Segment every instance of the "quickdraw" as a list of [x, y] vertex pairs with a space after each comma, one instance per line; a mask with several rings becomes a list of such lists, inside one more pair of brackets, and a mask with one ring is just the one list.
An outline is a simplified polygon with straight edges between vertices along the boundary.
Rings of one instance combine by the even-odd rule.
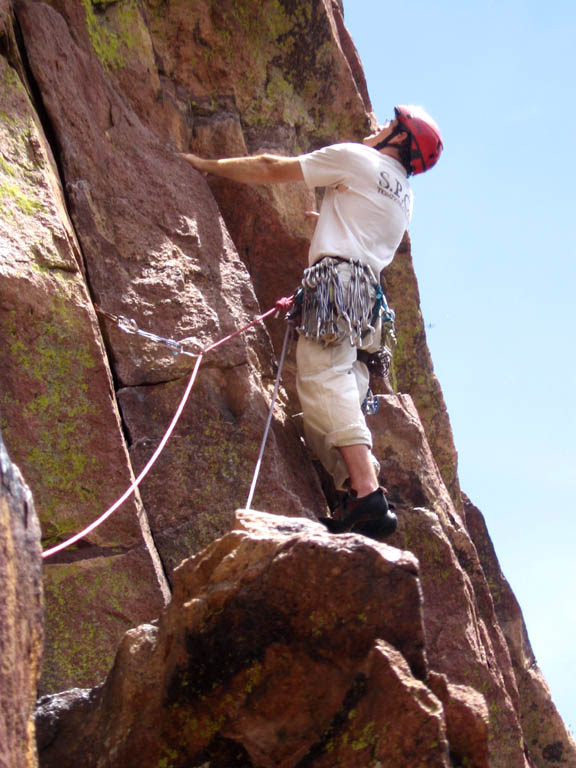
[[[129, 334], [139, 335], [153, 342], [170, 348], [174, 355], [181, 354], [196, 358], [200, 353], [199, 345], [187, 339], [183, 339], [179, 341], [158, 335], [140, 328], [134, 319], [121, 315], [116, 315], [104, 310], [95, 304], [95, 311], [102, 316], [117, 324], [119, 329]], [[198, 347], [198, 352], [191, 352], [185, 348], [193, 343]]]

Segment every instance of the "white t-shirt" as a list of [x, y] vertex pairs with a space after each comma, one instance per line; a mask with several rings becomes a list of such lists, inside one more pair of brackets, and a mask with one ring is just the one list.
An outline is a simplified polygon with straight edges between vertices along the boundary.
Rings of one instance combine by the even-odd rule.
[[408, 225], [412, 214], [413, 197], [404, 168], [398, 161], [372, 148], [357, 143], [340, 143], [298, 157], [308, 187], [327, 187], [310, 247], [309, 264], [313, 264], [323, 256], [330, 255], [359, 260], [371, 266], [377, 279], [381, 270], [390, 263]]

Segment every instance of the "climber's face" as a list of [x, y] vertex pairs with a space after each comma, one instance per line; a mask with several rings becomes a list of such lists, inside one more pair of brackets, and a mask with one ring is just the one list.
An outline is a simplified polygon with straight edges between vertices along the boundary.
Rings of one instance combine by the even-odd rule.
[[[376, 146], [394, 134], [398, 127], [398, 122], [396, 118], [385, 123], [381, 126], [372, 134], [364, 138], [362, 143], [366, 146], [370, 147], [374, 147]], [[405, 134], [403, 132], [397, 134], [402, 140]]]

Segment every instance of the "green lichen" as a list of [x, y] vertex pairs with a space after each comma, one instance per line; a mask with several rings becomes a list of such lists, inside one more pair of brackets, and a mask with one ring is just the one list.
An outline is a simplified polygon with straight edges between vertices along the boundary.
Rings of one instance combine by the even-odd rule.
[[165, 755], [160, 758], [157, 764], [157, 768], [174, 768], [175, 763], [178, 759], [179, 756], [177, 751], [167, 746], [165, 746], [163, 750]]
[[287, 14], [280, 0], [269, 0], [264, 4], [255, 3], [251, 0], [232, 0], [232, 11], [246, 38], [252, 40], [257, 39], [262, 42], [271, 41], [277, 41], [292, 30], [297, 19]]
[[125, 0], [118, 5], [115, 20], [115, 29], [111, 26], [103, 13], [96, 13], [95, 6], [106, 7], [108, 3], [97, 0], [82, 0], [86, 13], [86, 23], [88, 32], [94, 51], [106, 69], [117, 69], [125, 65], [125, 51], [134, 49], [138, 41], [138, 36], [137, 32], [139, 19], [138, 0]]
[[372, 721], [366, 724], [366, 725], [354, 739], [350, 741], [350, 746], [355, 752], [370, 748], [370, 749], [374, 749], [378, 741], [378, 736], [375, 732], [376, 726], [375, 722]]
[[10, 66], [6, 66], [3, 80], [3, 84], [8, 87], [16, 86], [20, 84], [20, 80], [17, 71]]
[[309, 617], [310, 633], [315, 638], [319, 637], [333, 630], [337, 624], [338, 618], [335, 612], [333, 610], [330, 615], [317, 612], [313, 612]]
[[132, 50], [137, 46], [140, 38], [139, 31], [141, 23], [138, 7], [136, 0], [129, 0], [118, 7], [117, 15], [117, 19], [119, 30], [118, 34], [122, 43], [127, 49]]
[[120, 42], [116, 33], [108, 29], [98, 19], [91, 0], [83, 0], [83, 4], [86, 10], [86, 21], [88, 33], [94, 50], [102, 63], [107, 68], [119, 68], [123, 62], [120, 52]]
[[245, 692], [249, 694], [258, 686], [262, 679], [263, 675], [263, 668], [261, 663], [257, 662], [247, 671], [247, 682], [245, 686]]
[[369, 721], [362, 727], [356, 722], [358, 715], [356, 708], [352, 708], [347, 714], [343, 723], [344, 727], [325, 742], [324, 749], [326, 753], [335, 752], [339, 755], [344, 751], [360, 752], [369, 750], [368, 754], [362, 757], [362, 765], [373, 765], [373, 760], [379, 744], [387, 739], [387, 734], [389, 729], [387, 725], [382, 725], [377, 729], [376, 721]]
[[9, 127], [12, 128], [16, 123], [16, 121], [8, 114], [2, 110], [0, 110], [0, 121], [4, 123]]
[[72, 535], [76, 533], [76, 523], [72, 520], [63, 520], [51, 519], [50, 534], [43, 536], [43, 544], [46, 549], [68, 538]]
[[33, 216], [39, 212], [43, 207], [41, 203], [29, 197], [23, 193], [19, 186], [13, 183], [8, 182], [0, 183], [0, 198], [7, 200], [12, 200], [24, 215]]
[[[199, 713], [193, 716], [189, 707], [172, 707], [171, 712], [175, 732], [181, 735], [188, 748], [194, 743], [197, 748], [202, 748], [207, 746], [221, 730], [227, 718], [226, 713], [219, 711], [221, 707], [215, 702], [213, 711], [210, 707], [210, 713]], [[162, 746], [161, 751], [162, 755], [161, 760], [177, 760], [179, 756], [173, 749], [174, 742], [170, 741]], [[200, 707], [206, 698], [202, 695], [198, 701]]]
[[[18, 220], [21, 214], [30, 217], [36, 217], [45, 208], [42, 197], [46, 187], [46, 180], [43, 174], [37, 172], [43, 164], [43, 156], [38, 150], [40, 141], [37, 127], [29, 112], [30, 107], [28, 97], [20, 81], [16, 80], [11, 89], [20, 93], [13, 93], [13, 103], [8, 106], [12, 114], [0, 113], [0, 143], [2, 150], [0, 157], [0, 206], [5, 217]], [[13, 227], [15, 231], [22, 227]]]
[[214, 499], [221, 495], [223, 487], [236, 489], [229, 501], [228, 508], [234, 508], [242, 503], [242, 490], [235, 487], [238, 477], [244, 473], [244, 467], [250, 464], [243, 452], [242, 446], [246, 444], [246, 427], [238, 427], [223, 419], [215, 418], [213, 411], [208, 410], [199, 415], [198, 422], [203, 425], [201, 434], [180, 437], [174, 449], [174, 461], [176, 465], [183, 468], [182, 487], [186, 487], [188, 480], [188, 471], [184, 468], [189, 467], [191, 458], [197, 467], [201, 468], [202, 474], [206, 480], [197, 491], [196, 501], [199, 508], [212, 509]]
[[[29, 393], [27, 401], [19, 405], [27, 429], [35, 437], [28, 441], [29, 448], [23, 460], [32, 485], [38, 489], [38, 507], [45, 535], [53, 539], [59, 532], [68, 530], [69, 526], [78, 527], [70, 520], [70, 509], [93, 503], [93, 483], [87, 480], [87, 475], [99, 473], [101, 468], [89, 449], [91, 435], [85, 426], [95, 407], [91, 401], [89, 390], [91, 371], [96, 364], [86, 342], [76, 341], [82, 336], [76, 306], [64, 298], [53, 298], [50, 314], [35, 318], [23, 318], [13, 310], [5, 322], [5, 338], [11, 361], [10, 368], [19, 372], [23, 392]], [[23, 332], [25, 322], [34, 322], [34, 334]]]
[[[126, 613], [126, 605], [138, 598], [138, 585], [121, 566], [121, 559], [116, 557], [88, 568], [82, 568], [75, 564], [50, 566], [46, 569], [45, 582], [45, 593], [47, 608], [44, 668], [42, 684], [45, 689], [54, 690], [73, 685], [84, 686], [91, 685], [106, 675], [112, 664], [118, 643], [124, 632], [134, 623]], [[99, 621], [72, 619], [80, 596], [84, 606], [100, 606]]]
[[248, 0], [234, 0], [222, 13], [214, 14], [212, 20], [219, 33], [210, 46], [204, 43], [200, 56], [209, 61], [215, 60], [232, 69], [238, 69], [238, 40], [242, 39], [242, 50], [249, 51], [249, 65], [240, 69], [238, 85], [238, 100], [242, 101], [245, 94], [251, 95], [242, 107], [242, 118], [247, 126], [255, 128], [277, 127], [279, 123], [300, 123], [311, 129], [312, 125], [307, 106], [292, 80], [294, 67], [287, 63], [301, 42], [301, 30], [310, 14], [308, 9], [288, 12], [279, 0], [271, 0], [263, 6]]
[[9, 163], [0, 155], [0, 171], [9, 176], [13, 177], [17, 175], [16, 171], [13, 165]]

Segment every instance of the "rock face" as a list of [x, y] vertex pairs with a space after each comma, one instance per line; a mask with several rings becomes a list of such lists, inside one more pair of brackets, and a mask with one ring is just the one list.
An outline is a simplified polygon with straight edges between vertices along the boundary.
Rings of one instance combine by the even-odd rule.
[[[83, 272], [80, 248], [67, 212], [53, 157], [26, 88], [10, 61], [2, 56], [0, 63], [3, 93], [0, 133], [2, 148], [2, 262], [0, 268], [0, 320], [1, 416], [6, 442], [15, 461], [23, 468], [35, 494], [45, 547], [82, 529], [109, 506], [131, 482], [132, 475], [99, 326]], [[45, 569], [45, 590], [47, 605], [46, 644], [41, 689], [48, 690], [74, 684], [79, 679], [91, 684], [106, 674], [121, 636], [128, 627], [157, 615], [162, 606], [161, 583], [164, 579], [147, 531], [148, 527], [139, 497], [125, 503], [121, 514], [111, 520], [104, 534], [100, 529], [82, 543], [81, 565], [66, 561], [78, 559], [78, 552]]]
[[[451, 428], [426, 343], [408, 235], [382, 280], [398, 319], [399, 342], [391, 381], [373, 381], [373, 390], [387, 393], [372, 425], [386, 483], [398, 507], [401, 523], [389, 549], [356, 538], [328, 538], [312, 520], [324, 512], [331, 489], [317, 473], [299, 433], [292, 356], [288, 358], [253, 506], [282, 517], [239, 515], [233, 534], [234, 510], [245, 505], [271, 396], [284, 324], [271, 319], [206, 355], [190, 400], [154, 469], [114, 516], [71, 548], [45, 560], [46, 640], [40, 693], [76, 689], [43, 701], [41, 762], [64, 767], [63, 754], [97, 765], [323, 766], [575, 766], [576, 751], [534, 662], [520, 612], [501, 575], [480, 515], [461, 495]], [[191, 151], [214, 157], [259, 152], [300, 153], [331, 142], [359, 139], [374, 123], [364, 74], [336, 0], [281, 0], [56, 0], [12, 3], [0, 0], [0, 417], [6, 443], [34, 493], [45, 548], [83, 529], [121, 495], [158, 447], [189, 380], [195, 360], [133, 332], [134, 327], [203, 348], [237, 329], [293, 291], [306, 260], [311, 225], [302, 213], [316, 202], [302, 184], [254, 187], [201, 177], [177, 153]]]
[[40, 528], [30, 491], [24, 483], [17, 467], [10, 462], [0, 433], [0, 645], [1, 653], [0, 676], [0, 764], [4, 768], [35, 768], [37, 764], [34, 721], [33, 716], [40, 665], [42, 641], [43, 598], [41, 568]]
[[[100, 765], [169, 765], [324, 766], [392, 765], [449, 766], [442, 704], [424, 683], [427, 673], [417, 562], [411, 554], [355, 536], [331, 537], [318, 523], [251, 512], [238, 512], [236, 528], [196, 557], [184, 562], [174, 573], [174, 599], [156, 626], [143, 626], [127, 634], [107, 684], [89, 697], [78, 695], [58, 722], [57, 729], [73, 727], [74, 718], [83, 717], [82, 735], [72, 752], [57, 749], [63, 740], [54, 735], [55, 698], [40, 703], [40, 721], [52, 740], [43, 753], [43, 766]], [[106, 724], [106, 739], [100, 729]]]

